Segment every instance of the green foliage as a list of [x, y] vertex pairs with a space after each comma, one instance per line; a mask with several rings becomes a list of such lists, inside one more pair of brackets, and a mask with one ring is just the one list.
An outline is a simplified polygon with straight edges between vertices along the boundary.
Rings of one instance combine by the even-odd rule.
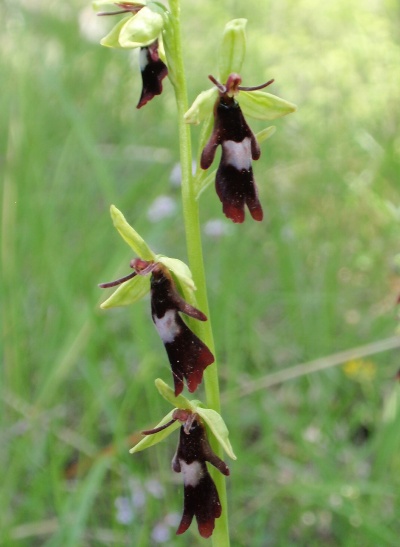
[[[399, 33], [400, 14], [396, 3], [370, 4], [356, 0], [322, 4], [314, 0], [291, 2], [230, 2], [186, 3], [183, 10], [188, 48], [186, 62], [192, 76], [190, 95], [193, 100], [208, 84], [206, 76], [217, 72], [215, 52], [221, 33], [209, 34], [210, 27], [222, 29], [229, 18], [247, 17], [248, 43], [242, 81], [256, 83], [275, 77], [276, 92], [300, 106], [295, 118], [276, 121], [277, 133], [262, 145], [262, 157], [253, 167], [267, 215], [262, 225], [233, 226], [221, 218], [220, 204], [211, 190], [200, 195], [211, 309], [225, 393], [223, 412], [238, 461], [230, 463], [232, 545], [257, 547], [294, 546], [364, 547], [397, 546], [399, 534], [400, 442], [398, 387], [392, 382], [398, 366], [396, 343], [388, 344], [396, 329], [395, 302], [400, 289], [394, 258], [399, 252], [399, 143], [397, 118], [400, 50]], [[153, 223], [148, 217], [149, 203], [161, 195], [178, 196], [168, 179], [177, 158], [173, 95], [167, 82], [163, 96], [136, 112], [140, 81], [136, 58], [97, 45], [113, 23], [102, 18], [103, 29], [92, 39], [94, 14], [84, 1], [2, 3], [0, 138], [2, 170], [2, 338], [0, 460], [4, 472], [0, 492], [1, 544], [6, 546], [133, 545], [148, 547], [156, 525], [169, 513], [180, 511], [180, 491], [169, 468], [176, 442], [171, 438], [141, 456], [127, 453], [135, 441], [127, 435], [140, 432], [171, 409], [154, 390], [152, 378], [170, 379], [163, 348], [153, 328], [146, 301], [105, 313], [99, 309], [98, 282], [124, 275], [132, 254], [110, 227], [109, 204], [115, 202], [153, 249], [186, 260], [181, 233], [182, 211]], [[267, 388], [261, 382], [299, 363], [308, 363], [352, 347], [357, 358], [360, 346], [374, 342], [370, 357], [362, 356], [361, 368], [373, 363], [371, 379], [333, 367]], [[76, 482], [67, 482], [63, 473], [66, 463], [78, 451], [82, 470]], [[128, 525], [119, 522], [116, 502], [123, 497], [133, 512]], [[175, 546], [208, 544], [194, 534], [166, 542]], [[149, 477], [166, 486], [162, 499], [148, 481]]]

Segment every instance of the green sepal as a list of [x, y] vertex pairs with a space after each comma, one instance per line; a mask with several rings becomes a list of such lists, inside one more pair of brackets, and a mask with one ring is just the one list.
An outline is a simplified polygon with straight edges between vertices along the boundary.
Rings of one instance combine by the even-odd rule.
[[276, 96], [262, 91], [257, 90], [252, 92], [245, 91], [241, 91], [238, 97], [238, 101], [245, 115], [262, 120], [272, 120], [284, 116], [293, 112], [297, 109], [296, 105]]
[[[174, 431], [180, 427], [180, 422], [176, 421], [168, 427], [160, 432], [145, 436], [142, 440], [129, 450], [130, 453], [135, 453], [141, 451], [154, 445], [160, 442], [167, 437]], [[154, 428], [160, 427], [172, 420], [172, 415], [175, 410], [171, 410]]]
[[162, 380], [158, 377], [155, 381], [155, 385], [161, 396], [176, 408], [187, 410], [191, 410], [195, 412], [194, 408], [192, 404], [187, 398], [180, 394], [176, 397], [173, 390]]
[[110, 297], [99, 306], [103, 309], [109, 309], [115, 307], [127, 306], [136, 302], [146, 295], [150, 290], [150, 280], [149, 276], [143, 276], [137, 275], [132, 279], [127, 281], [120, 285]]
[[276, 126], [270, 126], [255, 134], [258, 143], [260, 144], [262, 143], [269, 138], [274, 134], [276, 130]]
[[141, 259], [149, 261], [155, 260], [156, 256], [140, 235], [129, 225], [124, 216], [114, 205], [111, 205], [110, 210], [111, 216], [115, 227], [126, 242]]
[[205, 408], [199, 405], [196, 408], [195, 412], [202, 418], [226, 453], [231, 459], [235, 460], [237, 459], [233, 451], [231, 444], [229, 440], [229, 432], [227, 427], [225, 423], [220, 414], [215, 411], [211, 409]]
[[192, 274], [188, 266], [184, 262], [180, 260], [175, 258], [171, 258], [163, 255], [156, 255], [155, 260], [160, 263], [167, 267], [176, 277], [182, 285], [192, 291], [196, 291], [196, 287], [193, 280]]
[[207, 90], [200, 93], [196, 98], [189, 109], [184, 115], [184, 121], [189, 124], [197, 125], [212, 113], [215, 103], [218, 97], [218, 91], [216, 87]]
[[144, 7], [126, 22], [121, 29], [119, 37], [119, 43], [122, 48], [130, 48], [145, 47], [153, 43], [158, 37], [163, 30], [164, 22], [163, 10], [156, 4], [151, 3]]
[[232, 73], [240, 73], [241, 71], [245, 56], [246, 50], [246, 35], [245, 28], [248, 20], [241, 18], [243, 19], [234, 19], [227, 23], [225, 27], [219, 54], [219, 71], [220, 81], [225, 83], [228, 77]]
[[133, 17], [130, 13], [129, 15], [121, 19], [111, 30], [105, 37], [101, 39], [100, 44], [103, 46], [113, 48], [122, 48], [121, 43], [120, 45], [119, 39], [122, 29], [127, 22]]

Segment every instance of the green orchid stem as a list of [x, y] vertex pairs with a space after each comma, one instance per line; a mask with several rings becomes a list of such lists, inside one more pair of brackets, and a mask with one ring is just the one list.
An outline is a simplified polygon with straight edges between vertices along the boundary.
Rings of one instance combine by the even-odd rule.
[[[170, 36], [174, 43], [170, 45], [170, 50], [174, 57], [171, 61], [173, 72], [170, 77], [174, 87], [178, 113], [180, 156], [182, 179], [181, 187], [188, 259], [197, 289], [196, 295], [198, 307], [207, 315], [208, 321], [201, 323], [196, 321], [196, 329], [197, 333], [215, 355], [215, 348], [210, 318], [203, 258], [198, 203], [195, 197], [192, 172], [192, 155], [190, 126], [184, 122], [184, 114], [188, 109], [187, 88], [184, 68], [180, 21], [180, 0], [169, 0], [171, 16], [170, 21], [172, 31]], [[212, 546], [217, 547], [230, 547], [227, 502], [225, 477], [215, 469], [209, 469], [218, 490], [222, 507], [222, 516], [215, 521], [215, 527], [212, 537]], [[217, 363], [216, 362], [207, 368], [204, 374], [204, 381], [207, 406], [220, 414], [220, 396]], [[223, 458], [222, 449], [218, 443], [213, 443], [211, 438], [213, 449], [219, 457]]]

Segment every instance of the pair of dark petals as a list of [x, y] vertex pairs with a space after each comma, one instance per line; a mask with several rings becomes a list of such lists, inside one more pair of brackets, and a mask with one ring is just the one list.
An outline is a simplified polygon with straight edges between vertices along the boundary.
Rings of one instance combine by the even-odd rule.
[[242, 223], [245, 218], [245, 206], [246, 204], [253, 218], [258, 221], [263, 220], [263, 211], [258, 197], [258, 193], [252, 169], [252, 161], [260, 158], [260, 148], [254, 135], [247, 123], [236, 100], [226, 94], [221, 94], [214, 107], [214, 126], [211, 136], [202, 153], [200, 164], [203, 169], [209, 169], [214, 159], [217, 147], [221, 144], [222, 152], [221, 160], [216, 175], [216, 190], [223, 207], [224, 214], [235, 223]]
[[137, 105], [138, 110], [157, 95], [161, 94], [163, 89], [162, 84], [162, 80], [168, 75], [168, 69], [164, 62], [160, 59], [158, 49], [158, 39], [149, 46], [140, 48], [140, 67], [142, 79], [142, 91], [140, 99]]

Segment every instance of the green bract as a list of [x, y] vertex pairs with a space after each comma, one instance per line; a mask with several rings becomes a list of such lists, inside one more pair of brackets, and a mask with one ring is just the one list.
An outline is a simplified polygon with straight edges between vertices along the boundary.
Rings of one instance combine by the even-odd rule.
[[[215, 410], [204, 408], [201, 402], [196, 400], [190, 401], [181, 395], [175, 397], [173, 390], [160, 379], [156, 379], [155, 384], [161, 395], [176, 408], [190, 411], [199, 415], [206, 424], [228, 456], [235, 460], [237, 460], [229, 440], [229, 432], [221, 416]], [[177, 421], [166, 429], [154, 434], [147, 436], [131, 449], [130, 453], [138, 452], [156, 444], [165, 438], [180, 426], [180, 423]], [[173, 410], [157, 424], [156, 428], [166, 424], [172, 419]]]
[[[162, 255], [156, 255], [142, 238], [126, 220], [123, 214], [112, 204], [110, 211], [113, 222], [120, 235], [132, 249], [140, 259], [147, 261], [159, 262], [168, 268], [176, 278], [186, 296], [194, 299], [193, 293], [196, 289], [191, 272], [187, 265], [178, 259], [172, 258]], [[114, 307], [129, 305], [136, 302], [150, 291], [150, 275], [138, 275], [121, 284], [107, 300], [101, 304], [101, 308], [106, 309]]]

